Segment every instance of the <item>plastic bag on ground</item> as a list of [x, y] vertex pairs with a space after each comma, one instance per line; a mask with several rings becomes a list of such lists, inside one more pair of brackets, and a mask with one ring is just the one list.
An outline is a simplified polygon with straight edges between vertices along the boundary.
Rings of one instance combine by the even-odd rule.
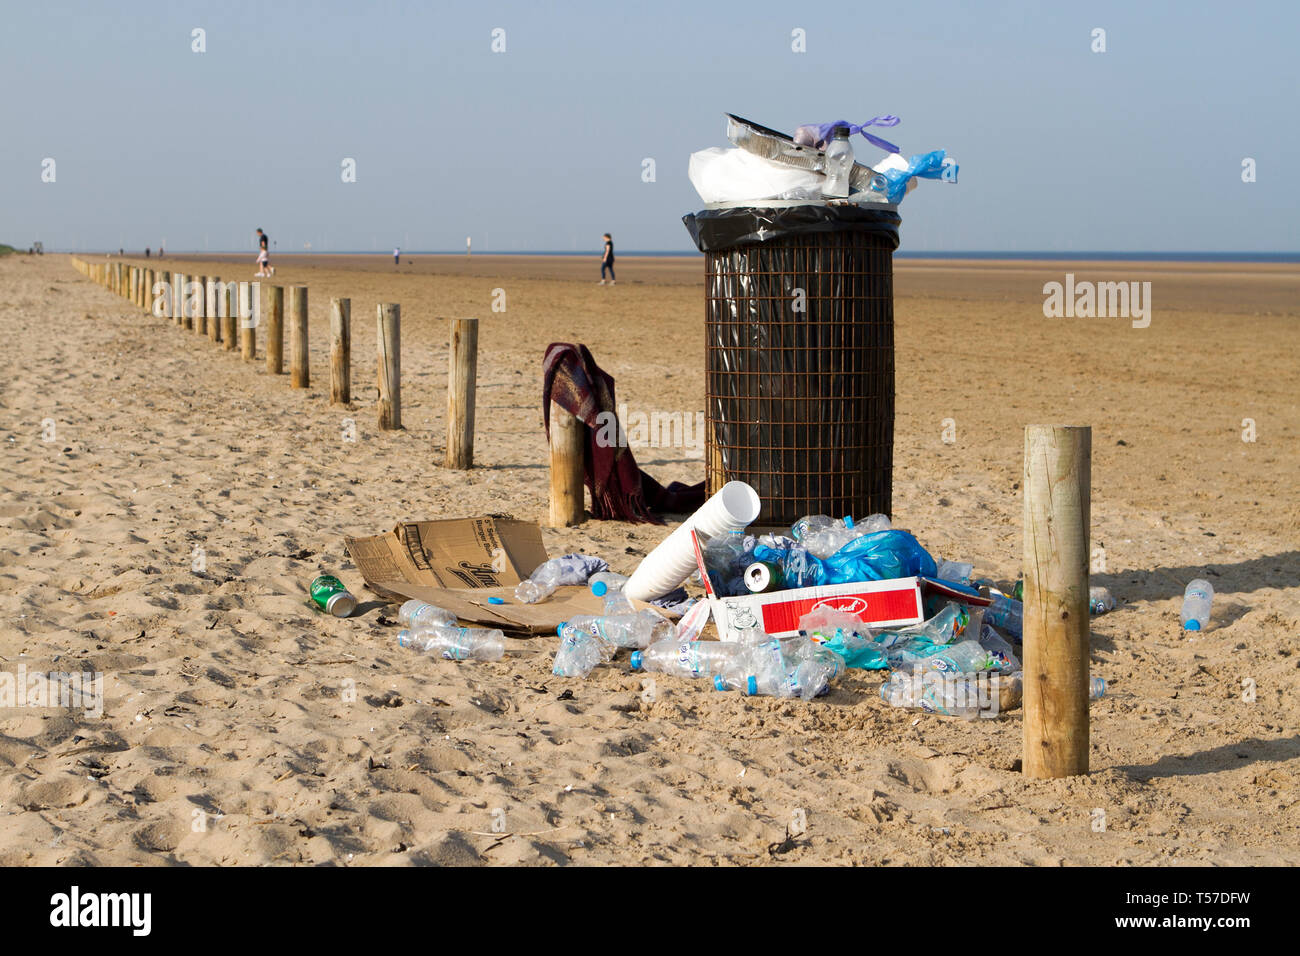
[[865, 535], [850, 542], [825, 561], [824, 583], [831, 584], [890, 579], [920, 575], [934, 577], [938, 568], [933, 558], [909, 532], [893, 529]]

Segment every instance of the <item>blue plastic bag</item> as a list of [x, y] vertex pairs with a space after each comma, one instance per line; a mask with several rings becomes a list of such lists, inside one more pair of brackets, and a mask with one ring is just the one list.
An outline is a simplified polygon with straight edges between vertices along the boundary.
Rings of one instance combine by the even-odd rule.
[[937, 574], [937, 565], [933, 558], [910, 533], [895, 528], [866, 535], [850, 542], [823, 562], [825, 569], [824, 582], [817, 583], [835, 584]]
[[906, 170], [891, 169], [878, 172], [872, 180], [872, 189], [885, 193], [889, 203], [899, 203], [906, 193], [908, 182], [913, 178], [939, 179], [956, 183], [959, 166], [954, 162], [949, 162], [945, 165], [946, 152], [942, 149], [912, 156]]

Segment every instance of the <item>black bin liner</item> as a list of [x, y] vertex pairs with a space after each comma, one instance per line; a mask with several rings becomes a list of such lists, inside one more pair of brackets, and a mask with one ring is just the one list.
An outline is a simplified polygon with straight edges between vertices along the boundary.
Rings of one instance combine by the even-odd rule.
[[892, 252], [898, 247], [900, 218], [893, 207], [807, 205], [776, 208], [747, 207], [703, 211], [683, 218], [706, 262], [706, 475], [710, 495], [729, 480], [745, 480], [757, 490], [763, 505], [757, 525], [787, 525], [808, 513], [857, 516], [891, 511], [894, 390]]

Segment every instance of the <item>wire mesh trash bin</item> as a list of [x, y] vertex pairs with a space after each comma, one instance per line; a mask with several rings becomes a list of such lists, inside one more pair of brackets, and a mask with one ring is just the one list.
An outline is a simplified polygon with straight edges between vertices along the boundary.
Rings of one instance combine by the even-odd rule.
[[769, 206], [710, 209], [683, 218], [706, 262], [706, 470], [708, 495], [733, 479], [753, 485], [763, 502], [757, 525], [789, 525], [806, 514], [855, 515], [891, 512], [894, 405], [894, 351], [892, 253], [897, 248], [900, 219], [895, 205], [875, 204], [773, 204]]

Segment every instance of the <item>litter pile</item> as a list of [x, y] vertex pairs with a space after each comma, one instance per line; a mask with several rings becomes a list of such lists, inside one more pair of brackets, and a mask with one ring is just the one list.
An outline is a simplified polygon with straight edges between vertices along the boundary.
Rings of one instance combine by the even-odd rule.
[[[510, 622], [512, 613], [563, 615], [552, 663], [553, 675], [582, 678], [623, 658], [632, 670], [703, 680], [719, 691], [810, 700], [826, 693], [848, 668], [888, 672], [879, 693], [890, 705], [964, 717], [991, 716], [1020, 704], [1021, 585], [1006, 595], [989, 580], [973, 580], [974, 564], [934, 557], [909, 531], [894, 528], [888, 516], [878, 513], [859, 520], [810, 514], [782, 533], [750, 534], [746, 530], [760, 512], [758, 494], [744, 482], [729, 482], [654, 549], [630, 577], [615, 573], [598, 557], [574, 553], [543, 560], [510, 590], [488, 587], [491, 597], [460, 600], [457, 612], [425, 599], [408, 599], [399, 609], [398, 646], [456, 661], [498, 661], [506, 654], [506, 633], [502, 628], [460, 626], [463, 619]], [[356, 606], [336, 578], [314, 581], [313, 599], [322, 610], [334, 613]], [[1115, 600], [1103, 587], [1092, 589], [1093, 614], [1112, 610]], [[704, 600], [690, 599], [682, 586], [691, 577], [704, 588]], [[710, 619], [715, 623], [720, 640], [701, 640]], [[523, 551], [531, 540], [516, 539], [513, 548]], [[1094, 680], [1094, 697], [1104, 692], [1104, 683]]]
[[[829, 200], [898, 204], [921, 178], [956, 183], [959, 165], [941, 149], [903, 158], [897, 146], [869, 132], [870, 127], [896, 127], [900, 121], [897, 116], [877, 116], [859, 125], [841, 121], [800, 126], [791, 136], [728, 113], [727, 137], [734, 148], [709, 148], [691, 154], [688, 170], [689, 178], [704, 202], [712, 206], [768, 200], [801, 202]], [[855, 161], [852, 137], [858, 135], [884, 153], [869, 166]]]

